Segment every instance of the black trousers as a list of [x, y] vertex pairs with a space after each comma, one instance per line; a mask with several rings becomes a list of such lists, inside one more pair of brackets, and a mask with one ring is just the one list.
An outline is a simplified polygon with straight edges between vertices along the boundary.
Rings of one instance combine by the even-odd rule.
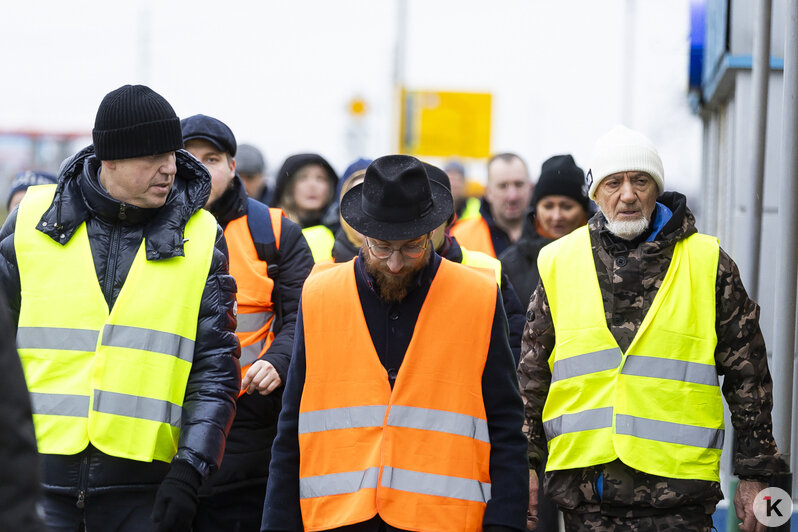
[[152, 522], [151, 517], [157, 486], [151, 490], [143, 491], [121, 491], [109, 493], [93, 494], [86, 497], [82, 508], [77, 507], [77, 497], [50, 493], [44, 493], [43, 506], [47, 528], [51, 532], [148, 532], [156, 530], [156, 525]]
[[200, 497], [196, 515], [193, 526], [193, 532], [260, 532], [265, 495], [266, 484], [241, 488], [212, 495]]

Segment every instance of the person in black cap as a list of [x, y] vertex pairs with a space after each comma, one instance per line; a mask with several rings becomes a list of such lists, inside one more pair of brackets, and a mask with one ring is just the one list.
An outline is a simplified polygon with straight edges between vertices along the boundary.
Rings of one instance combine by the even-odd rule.
[[206, 207], [223, 227], [230, 256], [230, 270], [237, 283], [237, 334], [242, 345], [241, 358], [242, 387], [237, 403], [236, 415], [228, 436], [222, 467], [208, 478], [200, 490], [200, 502], [193, 528], [194, 532], [222, 530], [259, 530], [267, 481], [271, 445], [275, 435], [282, 391], [289, 365], [301, 288], [313, 265], [313, 259], [299, 226], [284, 217], [279, 209], [271, 209], [247, 196], [244, 185], [237, 174], [237, 143], [232, 131], [218, 119], [204, 115], [194, 115], [181, 121], [186, 150], [202, 162], [211, 174], [212, 190]]
[[63, 163], [57, 185], [33, 186], [0, 231], [0, 278], [17, 331], [16, 341], [30, 393], [38, 448], [43, 460], [44, 512], [48, 528], [55, 530], [134, 530], [189, 531], [196, 508], [198, 489], [203, 478], [218, 467], [235, 408], [239, 384], [239, 345], [235, 333], [235, 282], [229, 274], [225, 239], [213, 216], [202, 209], [211, 192], [211, 178], [206, 169], [184, 150], [179, 120], [170, 104], [160, 95], [143, 85], [126, 85], [105, 95], [98, 109], [93, 132], [94, 143]]
[[[528, 306], [530, 298], [539, 282], [537, 259], [542, 247], [586, 224], [590, 212], [589, 201], [585, 191], [584, 173], [570, 154], [551, 156], [542, 164], [541, 173], [533, 192], [532, 207], [527, 216], [528, 220], [520, 240], [505, 251], [500, 257], [502, 266], [521, 299], [524, 309]], [[537, 532], [555, 532], [559, 530], [559, 512], [555, 503], [541, 491], [538, 498]], [[545, 452], [537, 471], [541, 479], [546, 466]]]
[[38, 171], [26, 171], [16, 174], [11, 184], [7, 201], [7, 210], [9, 213], [21, 202], [29, 187], [38, 185], [53, 184], [57, 183], [57, 176], [46, 172]]
[[590, 201], [585, 191], [584, 171], [575, 162], [570, 154], [552, 156], [542, 164], [540, 176], [533, 192], [532, 207], [527, 216], [528, 221], [525, 225], [521, 239], [502, 254], [499, 258], [525, 308], [539, 281], [537, 258], [540, 248], [586, 224], [590, 213]]
[[274, 445], [262, 527], [264, 531], [310, 530], [373, 531], [435, 530], [457, 532], [525, 531], [528, 484], [520, 395], [507, 336], [507, 324], [494, 274], [444, 260], [431, 247], [431, 233], [453, 214], [452, 196], [442, 184], [430, 180], [425, 165], [407, 155], [387, 155], [371, 162], [362, 182], [346, 193], [341, 202], [342, 218], [365, 237], [359, 256], [342, 264], [317, 264], [303, 288], [292, 359]]

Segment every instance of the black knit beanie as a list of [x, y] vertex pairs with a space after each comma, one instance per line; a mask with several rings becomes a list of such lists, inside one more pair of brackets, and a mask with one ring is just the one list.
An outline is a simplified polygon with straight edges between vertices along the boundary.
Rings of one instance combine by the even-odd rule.
[[576, 165], [572, 156], [567, 154], [554, 156], [548, 159], [542, 164], [540, 177], [534, 187], [533, 196], [531, 204], [534, 209], [540, 200], [547, 196], [554, 195], [560, 195], [568, 197], [576, 201], [588, 212], [589, 208], [589, 200], [585, 192], [585, 178], [583, 170]]
[[183, 148], [183, 142], [180, 121], [172, 107], [164, 98], [148, 87], [141, 85], [125, 85], [107, 94], [103, 99], [98, 109], [92, 133], [96, 156], [101, 160], [115, 160], [162, 154]]

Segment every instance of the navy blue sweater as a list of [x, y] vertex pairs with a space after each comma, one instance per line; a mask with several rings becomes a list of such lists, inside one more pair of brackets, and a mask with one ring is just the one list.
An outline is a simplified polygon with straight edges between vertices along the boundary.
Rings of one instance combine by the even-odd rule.
[[[483, 523], [485, 532], [524, 531], [528, 492], [528, 471], [525, 453], [526, 439], [522, 432], [523, 412], [512, 355], [507, 338], [507, 322], [498, 289], [488, 354], [482, 380], [483, 396], [491, 442], [490, 469], [492, 488]], [[300, 302], [294, 346], [278, 427], [278, 434], [273, 445], [268, 487], [265, 501], [262, 531], [279, 532], [302, 530], [299, 494], [298, 410], [305, 379], [306, 363], [302, 306]], [[433, 259], [417, 276], [413, 286], [404, 300], [393, 304], [383, 302], [375, 291], [374, 281], [365, 270], [361, 256], [355, 259], [356, 280], [361, 304], [375, 349], [388, 373], [392, 386], [411, 338], [417, 318], [441, 260], [440, 256], [433, 254]], [[366, 522], [337, 529], [349, 532], [392, 532], [398, 530], [385, 524], [378, 516]], [[453, 330], [442, 334], [464, 334], [453, 323]]]

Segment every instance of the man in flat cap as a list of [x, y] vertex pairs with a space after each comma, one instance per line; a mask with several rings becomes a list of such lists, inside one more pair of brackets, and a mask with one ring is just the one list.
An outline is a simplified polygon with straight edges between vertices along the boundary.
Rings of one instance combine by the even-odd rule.
[[411, 156], [393, 155], [377, 158], [368, 166], [363, 183], [352, 188], [342, 199], [341, 212], [345, 221], [364, 236], [364, 244], [357, 258], [342, 264], [317, 265], [303, 287], [294, 346], [272, 458], [262, 531], [316, 530], [371, 531], [437, 530], [444, 531], [524, 531], [528, 491], [521, 402], [507, 335], [507, 324], [494, 272], [479, 270], [443, 259], [432, 250], [431, 233], [452, 215], [452, 195], [439, 183], [429, 180], [424, 164]]
[[207, 479], [200, 491], [200, 501], [192, 532], [227, 530], [254, 531], [260, 526], [267, 481], [270, 450], [276, 433], [283, 386], [289, 365], [301, 288], [313, 265], [313, 258], [299, 226], [283, 216], [281, 209], [271, 208], [247, 196], [245, 185], [237, 174], [238, 148], [234, 134], [226, 124], [215, 118], [199, 114], [181, 120], [185, 149], [199, 160], [211, 174], [212, 187], [206, 208], [223, 228], [230, 258], [230, 270], [237, 284], [237, 334], [241, 344], [241, 364], [242, 387], [237, 403], [236, 417], [228, 435], [222, 467]]
[[92, 144], [62, 165], [57, 185], [32, 186], [0, 231], [0, 277], [17, 330], [16, 341], [30, 392], [37, 443], [43, 460], [44, 512], [49, 530], [189, 531], [195, 510], [201, 479], [219, 466], [239, 387], [239, 345], [235, 333], [235, 283], [228, 272], [225, 239], [213, 216], [203, 209], [212, 188], [209, 172], [184, 150], [180, 122], [169, 102], [147, 86], [126, 85], [106, 95], [97, 111]]

